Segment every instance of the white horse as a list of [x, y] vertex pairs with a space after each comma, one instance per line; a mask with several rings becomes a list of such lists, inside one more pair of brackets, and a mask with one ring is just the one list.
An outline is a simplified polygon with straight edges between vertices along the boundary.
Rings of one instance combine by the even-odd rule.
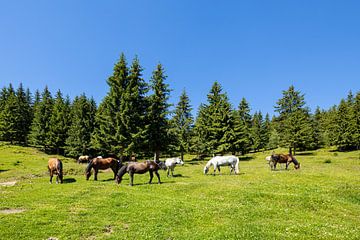
[[172, 178], [173, 176], [174, 169], [176, 165], [184, 165], [184, 163], [180, 158], [176, 157], [174, 158], [169, 158], [165, 160], [165, 164], [167, 168], [167, 176], [169, 177], [170, 170], [171, 170], [171, 174]]
[[220, 174], [220, 166], [230, 166], [230, 175], [234, 170], [235, 174], [238, 174], [239, 172], [239, 161], [238, 157], [234, 156], [216, 156], [209, 160], [204, 168], [204, 174], [207, 174], [211, 165], [213, 165], [214, 169], [214, 176], [217, 168], [219, 172]]

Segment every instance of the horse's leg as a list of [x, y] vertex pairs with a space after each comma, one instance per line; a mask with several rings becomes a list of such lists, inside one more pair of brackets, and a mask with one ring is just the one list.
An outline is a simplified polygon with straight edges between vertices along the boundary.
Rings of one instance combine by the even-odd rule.
[[[174, 174], [173, 176], [174, 168], [173, 166], [171, 169], [171, 175], [173, 178]], [[156, 170], [156, 174], [159, 174], [157, 172]]]
[[286, 170], [288, 170], [288, 167], [290, 163], [288, 162], [286, 162]]
[[56, 184], [58, 184], [59, 177], [59, 173], [57, 173], [56, 178]]
[[218, 172], [219, 170], [219, 175], [221, 175], [220, 166], [217, 166]]
[[112, 167], [112, 170], [114, 174], [114, 176], [113, 180], [117, 179], [116, 178], [117, 172], [116, 171], [116, 167]]
[[171, 176], [170, 175], [170, 167], [168, 167], [167, 172], [167, 177]]
[[50, 171], [50, 184], [52, 184], [53, 173], [50, 169], [49, 173]]
[[98, 169], [96, 168], [94, 168], [94, 180], [97, 181], [98, 179], [97, 180]]
[[133, 171], [129, 171], [130, 180], [130, 184], [128, 185], [133, 186], [133, 182], [134, 172]]
[[157, 170], [156, 169], [155, 173], [158, 179], [158, 184], [161, 184], [160, 177], [160, 176]]
[[276, 163], [275, 161], [274, 166], [274, 170], [276, 170], [277, 161]]
[[149, 171], [150, 177], [149, 184], [151, 184], [153, 177], [153, 171], [151, 170]]

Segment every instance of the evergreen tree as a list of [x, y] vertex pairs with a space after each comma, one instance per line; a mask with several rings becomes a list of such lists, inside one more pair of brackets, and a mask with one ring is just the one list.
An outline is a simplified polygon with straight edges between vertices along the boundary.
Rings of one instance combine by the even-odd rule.
[[168, 84], [164, 83], [167, 77], [164, 72], [163, 66], [159, 63], [154, 71], [150, 82], [150, 86], [153, 93], [149, 98], [149, 103], [148, 110], [146, 131], [147, 139], [146, 143], [147, 143], [149, 147], [149, 151], [154, 153], [154, 158], [157, 162], [160, 156], [160, 152], [166, 150], [169, 143], [169, 138], [168, 134], [169, 128], [169, 123], [167, 117], [169, 113], [168, 109], [170, 105], [167, 102], [169, 97], [170, 91]]
[[360, 93], [359, 91], [356, 95], [354, 102], [354, 110], [353, 110], [355, 114], [354, 115], [354, 125], [355, 129], [353, 139], [354, 139], [354, 143], [356, 147], [357, 150], [360, 150], [360, 114]]
[[354, 141], [353, 139], [355, 131], [352, 120], [354, 116], [352, 110], [351, 102], [342, 99], [337, 109], [337, 113], [335, 118], [334, 127], [335, 125], [334, 132], [334, 142], [336, 146], [337, 146], [339, 150], [347, 150], [351, 149], [354, 145]]
[[18, 120], [18, 115], [17, 117], [16, 112], [18, 112], [18, 108], [17, 99], [13, 88], [11, 84], [10, 84], [8, 89], [6, 90], [3, 89], [2, 94], [2, 108], [0, 112], [0, 139], [4, 141], [10, 141], [12, 145], [16, 139], [17, 133], [16, 129]]
[[272, 129], [270, 117], [268, 113], [267, 113], [265, 117], [265, 119], [262, 127], [263, 131], [263, 138], [262, 136], [263, 142], [263, 147], [266, 149], [268, 147], [269, 139], [270, 141], [271, 131]]
[[259, 111], [260, 112], [255, 112], [255, 114], [253, 115], [251, 131], [252, 139], [252, 146], [255, 151], [257, 151], [262, 148], [264, 147], [264, 130], [262, 113]]
[[249, 151], [252, 144], [251, 127], [251, 119], [250, 108], [249, 104], [246, 100], [245, 98], [242, 98], [241, 102], [239, 103], [238, 110], [240, 120], [240, 124], [242, 125], [243, 132], [241, 144], [239, 147], [239, 151], [243, 154], [247, 153]]
[[71, 124], [68, 131], [68, 137], [66, 140], [66, 144], [65, 151], [66, 149], [66, 154], [73, 157], [77, 157], [81, 155], [86, 155], [90, 154], [91, 150], [91, 134], [94, 130], [94, 123], [96, 111], [96, 105], [94, 99], [92, 98], [89, 100], [84, 93], [80, 96], [75, 98], [71, 107]]
[[15, 138], [17, 142], [27, 144], [27, 136], [30, 130], [32, 119], [31, 98], [31, 94], [28, 88], [26, 92], [25, 91], [22, 84], [20, 84], [19, 87], [16, 92], [17, 105], [16, 109], [13, 113], [15, 116], [16, 121], [15, 124], [15, 130], [16, 134]]
[[109, 88], [109, 92], [100, 105], [96, 114], [96, 127], [92, 137], [92, 147], [100, 153], [113, 153], [122, 155], [124, 152], [127, 138], [126, 127], [122, 119], [122, 112], [121, 105], [122, 107], [123, 94], [128, 84], [128, 70], [125, 55], [121, 54], [119, 61], [115, 64], [113, 74], [107, 81]]
[[296, 149], [300, 148], [303, 149], [307, 148], [312, 140], [312, 128], [310, 120], [309, 108], [305, 107], [304, 95], [299, 92], [295, 90], [294, 86], [290, 86], [288, 90], [283, 92], [283, 97], [277, 101], [277, 105], [275, 107], [275, 111], [279, 113], [278, 122], [278, 128], [277, 130], [281, 136], [280, 140], [280, 144], [285, 147], [289, 147], [289, 152], [295, 154]]
[[37, 103], [37, 96], [35, 93], [34, 113], [34, 117], [31, 125], [31, 129], [29, 135], [29, 141], [33, 146], [42, 148], [46, 151], [49, 151], [48, 141], [50, 133], [50, 121], [52, 113], [53, 101], [52, 95], [47, 86], [46, 86], [44, 90], [41, 95], [41, 101]]
[[200, 104], [198, 111], [196, 120], [194, 126], [194, 133], [191, 140], [191, 147], [192, 151], [194, 151], [199, 155], [209, 153], [207, 142], [208, 132], [207, 125], [209, 121], [207, 111], [207, 106], [203, 104]]
[[192, 109], [191, 107], [189, 98], [184, 89], [181, 95], [180, 99], [176, 107], [175, 114], [172, 120], [172, 124], [176, 141], [176, 151], [179, 152], [182, 160], [185, 152], [189, 152], [190, 148], [190, 144], [191, 133], [193, 122], [193, 118], [191, 113]]
[[146, 135], [145, 127], [146, 123], [146, 115], [147, 103], [146, 94], [148, 90], [145, 82], [142, 78], [142, 68], [137, 57], [135, 57], [130, 68], [128, 78], [127, 85], [123, 94], [120, 109], [120, 114], [121, 122], [123, 125], [124, 130], [122, 134], [123, 136], [123, 140], [122, 144], [124, 149], [124, 155], [131, 155], [142, 150], [144, 146], [143, 143], [145, 139], [144, 138]]
[[70, 101], [68, 97], [65, 102], [62, 96], [62, 92], [58, 89], [52, 110], [52, 114], [50, 120], [49, 138], [47, 140], [47, 144], [51, 150], [56, 151], [57, 154], [63, 153], [64, 148], [65, 146], [65, 142], [68, 136], [68, 131], [70, 124]]

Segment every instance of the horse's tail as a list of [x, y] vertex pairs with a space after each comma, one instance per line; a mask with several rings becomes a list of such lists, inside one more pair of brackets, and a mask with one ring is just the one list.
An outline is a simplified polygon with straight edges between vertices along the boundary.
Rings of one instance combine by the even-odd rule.
[[57, 166], [56, 166], [58, 174], [59, 179], [60, 177], [60, 181], [62, 184], [63, 180], [63, 166], [61, 161], [59, 159], [57, 162]]
[[127, 164], [126, 164], [122, 166], [117, 173], [116, 177], [116, 181], [118, 184], [121, 183], [123, 175], [127, 172], [127, 166], [128, 168]]
[[237, 157], [235, 157], [236, 161], [235, 166], [235, 174], [239, 174], [239, 158]]
[[93, 168], [93, 159], [91, 159], [88, 164], [85, 170], [85, 173], [88, 175], [91, 171], [92, 166]]

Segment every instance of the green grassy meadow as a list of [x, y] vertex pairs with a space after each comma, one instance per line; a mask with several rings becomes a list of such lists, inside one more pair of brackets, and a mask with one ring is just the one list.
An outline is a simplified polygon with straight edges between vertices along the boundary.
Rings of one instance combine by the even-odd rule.
[[[93, 174], [89, 182], [85, 180], [84, 171], [86, 164], [78, 165], [73, 159], [59, 158], [63, 161], [64, 171], [64, 184], [49, 184], [49, 176], [47, 170], [47, 161], [50, 156], [31, 148], [26, 148], [0, 143], [0, 239], [47, 239], [51, 237], [59, 239], [360, 239], [360, 152], [333, 152], [326, 149], [298, 154], [297, 158], [301, 164], [301, 170], [294, 170], [293, 165], [287, 170], [271, 171], [264, 157], [270, 152], [250, 154], [240, 162], [240, 175], [230, 175], [227, 167], [222, 167], [222, 175], [203, 175], [203, 168], [207, 161], [192, 161], [188, 155], [185, 165], [175, 167], [175, 177], [167, 179], [165, 170], [159, 173], [163, 184], [159, 185], [155, 175], [151, 185], [147, 184], [150, 175], [135, 175], [134, 187], [128, 186], [129, 178], [127, 174], [119, 186], [112, 181], [112, 171], [104, 171], [99, 173], [97, 182], [93, 181]], [[17, 213], [5, 213], [11, 210], [22, 210]], [[12, 186], [5, 186], [10, 182], [17, 182]]]

